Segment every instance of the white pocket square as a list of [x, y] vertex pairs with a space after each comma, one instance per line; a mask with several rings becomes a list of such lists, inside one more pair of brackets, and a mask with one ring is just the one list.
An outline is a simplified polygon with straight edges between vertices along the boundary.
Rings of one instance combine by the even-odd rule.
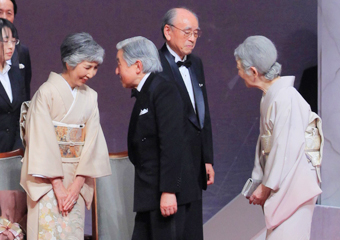
[[146, 109], [142, 109], [140, 112], [139, 116], [146, 114], [148, 111], [147, 107]]
[[24, 69], [25, 67], [25, 65], [21, 63], [19, 63], [19, 69]]
[[199, 87], [203, 87], [203, 84], [199, 83]]

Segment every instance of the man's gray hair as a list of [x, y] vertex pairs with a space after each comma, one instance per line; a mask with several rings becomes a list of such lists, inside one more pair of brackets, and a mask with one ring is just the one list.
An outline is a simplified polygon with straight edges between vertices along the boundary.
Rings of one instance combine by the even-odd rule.
[[235, 49], [234, 54], [235, 58], [240, 61], [243, 68], [248, 75], [250, 74], [249, 69], [251, 67], [255, 67], [259, 73], [269, 80], [272, 80], [279, 76], [281, 72], [281, 64], [276, 62], [277, 58], [277, 51], [272, 41], [267, 38], [263, 36], [250, 36], [241, 44]]
[[197, 20], [197, 21], [199, 25], [199, 21], [197, 15], [191, 10], [185, 7], [181, 7], [179, 8], [173, 8], [167, 11], [163, 17], [162, 20], [161, 30], [162, 32], [163, 38], [166, 39], [164, 33], [164, 29], [165, 25], [174, 25], [175, 18], [177, 14], [177, 10], [180, 9], [184, 9], [188, 11], [194, 15]]
[[143, 69], [143, 73], [156, 72], [160, 72], [163, 70], [161, 64], [159, 54], [157, 49], [153, 42], [144, 37], [140, 36], [130, 38], [126, 39], [120, 42], [116, 45], [117, 51], [122, 49], [123, 53], [123, 57], [129, 67], [133, 64], [138, 60], [142, 61]]
[[74, 68], [80, 63], [84, 61], [93, 62], [100, 64], [102, 64], [104, 56], [104, 49], [100, 45], [95, 42], [90, 34], [82, 32], [84, 33], [77, 33], [71, 34], [66, 37], [62, 43], [60, 48], [61, 54], [61, 58], [64, 70], [66, 70], [66, 62], [70, 67]]

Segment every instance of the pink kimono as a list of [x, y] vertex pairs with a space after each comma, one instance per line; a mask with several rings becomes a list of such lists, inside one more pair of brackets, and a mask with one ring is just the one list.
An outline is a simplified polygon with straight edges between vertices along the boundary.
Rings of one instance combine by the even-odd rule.
[[[271, 193], [264, 205], [264, 212], [267, 229], [273, 229], [278, 226], [293, 215], [301, 205], [314, 198], [322, 192], [319, 186], [315, 169], [308, 160], [305, 153], [305, 131], [309, 123], [309, 119], [311, 111], [310, 107], [293, 86], [295, 77], [291, 76], [282, 77], [275, 82], [263, 96], [261, 102], [260, 134], [256, 148], [255, 165], [252, 174], [252, 178], [258, 180], [262, 180], [262, 184], [272, 189]], [[261, 136], [266, 135], [268, 131], [272, 133], [271, 140], [271, 149], [268, 156], [263, 155], [261, 145]]]

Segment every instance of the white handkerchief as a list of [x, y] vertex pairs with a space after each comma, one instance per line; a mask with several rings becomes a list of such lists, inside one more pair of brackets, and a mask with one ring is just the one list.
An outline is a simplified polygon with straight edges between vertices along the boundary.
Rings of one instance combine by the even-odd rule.
[[19, 69], [24, 69], [25, 67], [25, 65], [21, 63], [19, 63]]
[[147, 113], [148, 111], [147, 107], [146, 109], [143, 109], [141, 110], [139, 115], [142, 115]]
[[203, 84], [199, 83], [199, 87], [203, 87]]

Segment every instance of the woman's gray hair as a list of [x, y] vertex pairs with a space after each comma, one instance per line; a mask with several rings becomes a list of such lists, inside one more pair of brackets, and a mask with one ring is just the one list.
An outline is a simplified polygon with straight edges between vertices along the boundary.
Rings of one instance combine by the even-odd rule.
[[133, 64], [138, 60], [142, 61], [143, 69], [143, 73], [156, 72], [160, 72], [163, 70], [161, 65], [160, 60], [159, 54], [157, 49], [153, 42], [142, 36], [135, 37], [129, 38], [119, 42], [116, 46], [117, 50], [122, 49], [123, 53], [123, 57], [129, 67]]
[[164, 29], [165, 25], [174, 25], [174, 21], [177, 14], [177, 10], [180, 9], [184, 9], [190, 12], [194, 15], [197, 20], [198, 24], [199, 22], [198, 18], [196, 14], [191, 10], [185, 7], [181, 7], [179, 8], [173, 8], [167, 11], [163, 17], [162, 20], [162, 24], [161, 28], [162, 34], [164, 39], [166, 39], [164, 33]]
[[235, 58], [240, 61], [243, 68], [248, 75], [250, 74], [249, 69], [251, 67], [255, 67], [259, 73], [269, 80], [272, 80], [279, 76], [281, 72], [281, 64], [276, 62], [277, 58], [277, 51], [272, 41], [267, 38], [263, 36], [250, 36], [241, 44], [235, 49], [234, 54]]
[[93, 62], [97, 62], [98, 64], [102, 64], [104, 56], [104, 49], [100, 45], [95, 42], [90, 34], [82, 32], [84, 33], [77, 33], [71, 34], [66, 37], [62, 43], [60, 48], [61, 54], [61, 58], [64, 70], [66, 70], [66, 62], [70, 67], [74, 68], [80, 63], [84, 61]]

